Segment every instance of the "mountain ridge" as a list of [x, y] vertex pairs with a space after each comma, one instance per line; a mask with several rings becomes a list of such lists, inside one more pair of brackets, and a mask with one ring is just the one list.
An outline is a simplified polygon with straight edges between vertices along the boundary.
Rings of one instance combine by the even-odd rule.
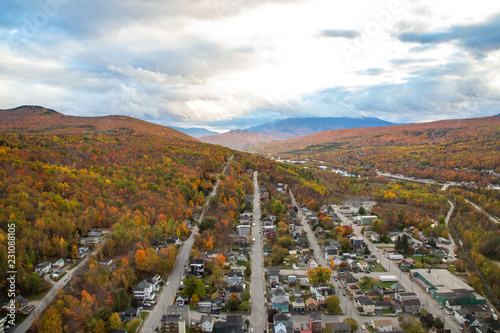
[[178, 131], [191, 136], [197, 139], [198, 139], [204, 136], [215, 135], [219, 134], [218, 132], [212, 131], [201, 127], [181, 128], [182, 127], [167, 126], [174, 129]]
[[296, 137], [300, 137], [329, 130], [348, 128], [355, 128], [374, 127], [400, 125], [398, 124], [385, 121], [378, 118], [370, 117], [353, 118], [345, 117], [305, 117], [303, 118], [290, 118], [278, 120], [263, 124], [246, 128], [246, 130], [255, 132], [264, 133], [279, 139], [290, 139]]
[[224, 133], [201, 137], [198, 139], [204, 142], [208, 143], [221, 145], [229, 148], [241, 150], [246, 148], [246, 147], [261, 143], [270, 142], [275, 141], [280, 139], [275, 138], [263, 133], [259, 133], [240, 129], [236, 129]]
[[23, 133], [51, 133], [64, 135], [67, 134], [91, 134], [103, 132], [107, 133], [148, 134], [168, 137], [174, 139], [188, 141], [197, 140], [190, 136], [174, 129], [142, 120], [127, 116], [119, 115], [113, 115], [93, 117], [85, 117], [66, 115], [57, 111], [40, 106], [32, 105], [25, 105], [10, 109], [0, 109], [0, 132]]

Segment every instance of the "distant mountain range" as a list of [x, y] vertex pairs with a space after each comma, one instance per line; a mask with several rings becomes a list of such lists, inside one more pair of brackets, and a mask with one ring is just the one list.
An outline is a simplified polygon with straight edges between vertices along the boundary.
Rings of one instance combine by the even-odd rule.
[[201, 137], [200, 140], [207, 143], [216, 144], [220, 145], [234, 149], [242, 150], [246, 147], [252, 145], [256, 145], [261, 143], [265, 143], [280, 140], [263, 133], [252, 132], [245, 130], [232, 130], [225, 133]]
[[396, 124], [384, 121], [377, 118], [344, 118], [325, 117], [321, 118], [291, 118], [279, 120], [256, 126], [250, 127], [245, 130], [235, 130], [225, 133], [199, 137], [200, 140], [209, 143], [217, 144], [235, 149], [243, 150], [248, 146], [287, 139], [300, 137], [329, 130], [338, 129], [355, 128], [372, 127], [391, 126]]
[[308, 135], [329, 130], [351, 128], [356, 128], [375, 127], [397, 125], [377, 118], [368, 118], [364, 117], [360, 118], [334, 117], [310, 117], [308, 118], [291, 118], [279, 120], [264, 124], [247, 128], [248, 131], [263, 133], [279, 139], [287, 139], [305, 136]]
[[320, 150], [322, 154], [328, 155], [335, 150], [357, 147], [374, 147], [408, 145], [417, 145], [465, 141], [465, 138], [482, 137], [497, 140], [500, 121], [496, 116], [479, 118], [443, 120], [431, 122], [368, 128], [354, 128], [325, 131], [302, 137], [262, 144], [252, 147], [256, 152], [277, 154], [288, 153], [292, 154], [301, 151], [303, 155]]
[[170, 127], [176, 130], [191, 136], [195, 138], [198, 138], [211, 135], [218, 134], [220, 134], [217, 132], [208, 130], [204, 128], [199, 128], [195, 127], [191, 128], [184, 128], [169, 126]]

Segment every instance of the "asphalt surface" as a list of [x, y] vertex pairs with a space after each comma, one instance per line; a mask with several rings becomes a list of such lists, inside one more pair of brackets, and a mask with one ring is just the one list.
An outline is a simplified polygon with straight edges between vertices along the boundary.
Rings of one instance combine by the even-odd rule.
[[[198, 234], [198, 227], [196, 226], [192, 228], [190, 237], [184, 242], [178, 254], [174, 268], [168, 280], [170, 285], [164, 287], [157, 300], [157, 304], [150, 313], [141, 327], [140, 332], [145, 333], [154, 332], [155, 329], [160, 326], [162, 317], [165, 312], [167, 307], [172, 304], [181, 281], [182, 280], [185, 267], [188, 263], [191, 250], [194, 240], [195, 235]], [[202, 222], [204, 217], [205, 212], [208, 206], [207, 204], [212, 197], [216, 194], [220, 182], [218, 179], [211, 192], [205, 201], [202, 212], [198, 220], [198, 224]], [[232, 159], [232, 155], [223, 171], [224, 174], [226, 172], [227, 166]]]
[[[355, 308], [354, 304], [349, 298], [347, 292], [344, 297], [344, 292], [340, 289], [340, 285], [338, 281], [334, 280], [332, 272], [332, 276], [330, 282], [335, 288], [336, 295], [339, 297], [339, 305], [344, 314], [345, 315], [322, 315], [322, 319], [324, 323], [342, 322], [344, 319], [349, 317], [354, 319], [361, 325], [363, 322], [375, 319], [387, 319], [387, 317], [361, 317]], [[299, 210], [297, 217], [303, 225], [303, 229], [306, 231], [310, 247], [314, 250], [314, 255], [318, 260], [320, 265], [324, 267], [330, 267], [318, 243], [317, 239], [314, 235], [311, 228], [302, 213], [302, 209]], [[291, 191], [290, 192], [291, 200], [293, 205], [298, 207], [295, 199]], [[294, 317], [294, 323], [296, 320], [294, 315]], [[308, 321], [306, 320], [301, 322]]]
[[255, 225], [252, 229], [252, 236], [255, 240], [255, 244], [252, 245], [251, 265], [252, 269], [250, 289], [252, 302], [251, 304], [250, 327], [253, 328], [255, 333], [261, 333], [266, 328], [267, 314], [265, 304], [265, 285], [263, 263], [263, 248], [262, 233], [258, 232], [261, 230], [261, 218], [260, 195], [257, 177], [259, 172], [255, 171], [253, 180], [254, 184], [253, 211], [253, 221]]
[[22, 332], [26, 332], [31, 326], [33, 322], [46, 308], [54, 298], [59, 290], [63, 288], [69, 281], [78, 270], [87, 262], [89, 257], [88, 256], [71, 270], [66, 272], [66, 275], [53, 285], [49, 292], [37, 303], [35, 307], [28, 316], [21, 324], [17, 325], [11, 329], [11, 332], [21, 333]]
[[436, 317], [440, 317], [445, 323], [445, 328], [449, 328], [454, 332], [459, 332], [459, 324], [454, 320], [452, 315], [448, 315], [440, 308], [440, 304], [429, 294], [422, 288], [418, 284], [410, 281], [409, 273], [403, 272], [389, 259], [382, 254], [378, 248], [360, 233], [360, 227], [355, 225], [336, 209], [335, 208], [335, 213], [341, 218], [343, 223], [350, 225], [357, 236], [364, 238], [365, 242], [372, 253], [376, 255], [384, 267], [389, 267], [387, 274], [395, 275], [399, 278], [399, 283], [408, 291], [415, 291], [419, 296], [423, 308]]

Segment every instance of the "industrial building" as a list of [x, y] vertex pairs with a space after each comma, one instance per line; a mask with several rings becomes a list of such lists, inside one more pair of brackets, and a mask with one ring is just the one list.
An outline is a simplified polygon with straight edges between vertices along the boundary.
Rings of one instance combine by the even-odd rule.
[[481, 296], [475, 292], [473, 288], [468, 285], [460, 279], [452, 274], [448, 270], [438, 269], [434, 270], [428, 269], [414, 269], [409, 272], [415, 279], [417, 283], [429, 293], [431, 293], [440, 304], [444, 306], [447, 301], [455, 300], [463, 304], [485, 304], [486, 300]]

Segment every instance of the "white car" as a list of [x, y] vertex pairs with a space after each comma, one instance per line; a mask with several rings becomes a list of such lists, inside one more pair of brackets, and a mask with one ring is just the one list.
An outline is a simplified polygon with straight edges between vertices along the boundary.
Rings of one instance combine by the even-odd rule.
[[365, 325], [362, 324], [361, 327], [362, 330], [365, 330], [366, 329]]

